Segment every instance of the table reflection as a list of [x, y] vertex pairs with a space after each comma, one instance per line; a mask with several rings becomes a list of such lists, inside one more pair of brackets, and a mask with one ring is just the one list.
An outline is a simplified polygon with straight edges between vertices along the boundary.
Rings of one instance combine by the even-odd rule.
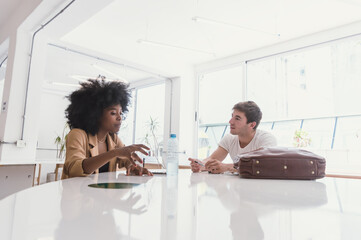
[[317, 181], [299, 180], [292, 181], [288, 180], [259, 180], [241, 179], [237, 176], [227, 176], [215, 175], [211, 176], [206, 173], [193, 173], [190, 179], [191, 185], [196, 185], [204, 182], [210, 188], [216, 192], [217, 196], [227, 211], [230, 211], [230, 228], [232, 232], [233, 239], [251, 239], [253, 240], [264, 239], [265, 235], [259, 220], [261, 216], [277, 211], [284, 210], [291, 210], [312, 208], [324, 205], [328, 203], [326, 188], [325, 184]]
[[[98, 176], [94, 176], [89, 182], [82, 179], [74, 179], [62, 182], [61, 207], [61, 219], [55, 233], [55, 239], [119, 239], [121, 238], [134, 239], [123, 233], [115, 220], [113, 212], [115, 210], [126, 212], [130, 214], [140, 215], [144, 213], [148, 210], [144, 204], [140, 206], [141, 195], [133, 191], [133, 188], [121, 189], [104, 189], [87, 187], [90, 184], [96, 184], [116, 181], [115, 175], [107, 174], [108, 178], [99, 180]], [[146, 182], [150, 178], [142, 178]], [[142, 186], [140, 184], [134, 188]]]

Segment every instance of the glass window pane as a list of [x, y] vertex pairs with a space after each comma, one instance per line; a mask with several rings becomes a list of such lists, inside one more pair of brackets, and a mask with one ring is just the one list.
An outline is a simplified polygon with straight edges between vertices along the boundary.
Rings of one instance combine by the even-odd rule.
[[[37, 143], [38, 148], [52, 149], [56, 149], [59, 147], [55, 144], [55, 140], [58, 136], [62, 137], [63, 133], [67, 134], [69, 130], [65, 127], [68, 120], [64, 114], [65, 110], [70, 104], [69, 100], [65, 96], [69, 96], [71, 92], [61, 95], [51, 93], [43, 91], [41, 96], [39, 116], [38, 120], [41, 127], [39, 127]], [[56, 156], [55, 152], [51, 153], [53, 154], [48, 156], [52, 158]], [[49, 114], [49, 109], [52, 109], [51, 114]]]
[[165, 84], [158, 84], [160, 85], [149, 86], [151, 87], [142, 88], [137, 90], [137, 96], [136, 117], [135, 130], [136, 128], [135, 137], [135, 143], [143, 143], [150, 147], [154, 151], [153, 154], [158, 154], [161, 149], [160, 149], [163, 145], [164, 120], [165, 98]]
[[291, 52], [287, 55], [277, 56], [255, 61], [247, 62], [247, 99], [253, 100], [258, 103], [264, 114], [264, 120], [298, 119], [356, 114], [361, 114], [361, 104], [348, 104], [351, 102], [361, 102], [361, 68], [357, 66], [361, 66], [361, 41], [358, 37], [344, 41], [313, 48], [306, 49], [298, 52]]
[[301, 52], [278, 58], [281, 63], [282, 68], [279, 69], [277, 74], [279, 74], [285, 79], [286, 85], [286, 92], [287, 109], [286, 107], [287, 118], [304, 118], [334, 115], [334, 106], [333, 101], [334, 97], [333, 93], [334, 93], [332, 77], [332, 53], [330, 47], [328, 46]]
[[133, 144], [133, 139], [134, 119], [134, 114], [135, 94], [135, 90], [132, 90], [131, 93], [132, 98], [131, 99], [131, 103], [128, 107], [128, 114], [127, 112], [125, 116], [126, 116], [125, 121], [123, 118], [122, 122], [121, 127], [118, 133], [119, 138], [120, 138], [125, 145], [129, 145]]
[[349, 117], [342, 117], [338, 118], [336, 130], [335, 134], [334, 145], [332, 151], [327, 153], [326, 157], [327, 161], [327, 167], [329, 171], [334, 172], [345, 172], [353, 174], [361, 174], [361, 116], [351, 116]]
[[200, 78], [199, 83], [199, 124], [222, 123], [228, 123], [231, 116], [232, 108], [238, 102], [242, 101], [242, 66], [232, 68], [207, 74]]
[[[203, 159], [207, 157], [211, 154], [210, 150], [212, 147], [209, 137], [206, 131], [208, 130], [208, 127], [199, 127], [198, 136], [198, 157], [199, 159]], [[213, 147], [214, 149], [214, 144]]]
[[349, 104], [352, 103], [357, 103], [361, 102], [361, 80], [361, 42], [360, 38], [354, 38], [349, 40], [336, 43], [331, 46], [332, 66], [332, 78], [334, 95], [335, 115], [342, 115], [361, 114], [361, 104]]
[[206, 158], [218, 148], [218, 144], [223, 137], [227, 132], [227, 130], [229, 131], [228, 125], [224, 125], [220, 126], [213, 126], [201, 127], [199, 133], [199, 137], [198, 142], [199, 140], [198, 153], [198, 157], [202, 159]]
[[301, 120], [296, 120], [292, 121], [283, 121], [275, 122], [274, 127], [271, 133], [275, 136], [277, 140], [277, 144], [280, 146], [293, 147], [294, 145], [294, 137], [295, 131], [300, 129], [301, 124]]
[[334, 128], [335, 118], [326, 118], [324, 119], [316, 119], [304, 120], [302, 130], [306, 132], [308, 135], [310, 139], [310, 148], [315, 149], [331, 149], [332, 140]]
[[332, 148], [337, 149], [341, 149], [356, 150], [361, 149], [361, 116], [354, 116], [350, 117], [342, 117], [338, 118], [337, 126], [335, 134], [334, 147]]
[[261, 121], [257, 128], [258, 129], [264, 130], [269, 132], [271, 131], [273, 126], [273, 122], [265, 122]]
[[[292, 136], [300, 140], [300, 134], [309, 134], [307, 140], [311, 140], [309, 147], [314, 151], [325, 156], [328, 162], [328, 170], [333, 169], [340, 172], [344, 168], [348, 173], [357, 171], [361, 174], [361, 160], [359, 134], [358, 117], [345, 117], [351, 115], [361, 115], [361, 109], [361, 94], [361, 43], [361, 37], [353, 37], [346, 39], [287, 53], [254, 61], [247, 62], [247, 84], [246, 94], [248, 99], [256, 101], [264, 113], [263, 121], [278, 121], [298, 119], [310, 119], [304, 121], [302, 131], [295, 133], [297, 126], [286, 128], [278, 129], [279, 122], [276, 122], [274, 132], [280, 145], [292, 146]], [[339, 120], [337, 125], [333, 148], [332, 143], [334, 124], [337, 116]], [[260, 125], [261, 129], [265, 125]]]
[[[199, 121], [200, 125], [198, 135], [198, 158], [203, 159], [207, 157], [217, 149], [219, 141], [222, 139], [223, 135], [229, 132], [228, 123], [232, 113], [232, 109], [235, 104], [242, 101], [242, 75], [243, 73], [242, 66], [239, 66], [207, 74], [199, 79]], [[225, 161], [231, 161], [228, 157]]]
[[247, 100], [251, 100], [257, 103], [261, 110], [263, 114], [262, 120], [267, 121], [274, 120], [284, 116], [283, 110], [283, 106], [278, 105], [283, 102], [277, 98], [286, 92], [282, 88], [283, 84], [276, 79], [276, 64], [275, 59], [266, 59], [268, 60], [253, 62], [247, 64], [247, 95], [246, 93]]

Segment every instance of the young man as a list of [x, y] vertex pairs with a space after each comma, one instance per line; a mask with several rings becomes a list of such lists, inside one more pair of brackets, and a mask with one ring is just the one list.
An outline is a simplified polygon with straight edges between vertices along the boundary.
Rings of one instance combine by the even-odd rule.
[[[219, 143], [218, 148], [207, 158], [202, 161], [193, 158], [189, 158], [191, 167], [193, 172], [205, 171], [206, 170], [212, 173], [222, 173], [228, 171], [237, 171], [233, 168], [233, 164], [226, 164], [221, 162], [226, 158], [228, 153], [235, 163], [237, 155], [255, 150], [264, 147], [274, 146], [277, 144], [275, 137], [271, 134], [262, 130], [257, 129], [258, 126], [262, 117], [262, 112], [256, 103], [252, 101], [247, 101], [245, 102], [241, 102], [234, 105], [233, 110], [232, 117], [229, 122], [230, 126], [230, 134], [225, 135]], [[204, 167], [196, 162], [201, 162], [206, 165]]]

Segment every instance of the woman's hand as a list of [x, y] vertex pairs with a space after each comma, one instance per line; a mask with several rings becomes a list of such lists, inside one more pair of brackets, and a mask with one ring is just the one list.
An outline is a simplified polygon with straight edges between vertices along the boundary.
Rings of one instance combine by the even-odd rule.
[[140, 176], [144, 175], [153, 176], [153, 174], [146, 168], [141, 167], [137, 165], [131, 165], [127, 170], [127, 176]]
[[136, 165], [135, 161], [138, 161], [139, 163], [143, 163], [142, 159], [134, 152], [140, 152], [145, 155], [149, 155], [148, 154], [146, 150], [150, 150], [151, 149], [142, 144], [134, 144], [132, 145], [131, 145], [123, 147], [116, 149], [118, 153], [117, 155], [120, 157], [124, 157], [128, 159], [132, 162], [133, 165]]

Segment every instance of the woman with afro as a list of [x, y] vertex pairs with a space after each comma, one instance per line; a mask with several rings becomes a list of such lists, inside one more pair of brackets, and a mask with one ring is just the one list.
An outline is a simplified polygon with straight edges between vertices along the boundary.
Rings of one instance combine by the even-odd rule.
[[87, 176], [93, 173], [109, 172], [116, 171], [118, 166], [118, 168], [125, 167], [128, 175], [153, 175], [146, 169], [136, 165], [134, 161], [143, 162], [135, 152], [137, 151], [147, 155], [149, 148], [141, 144], [137, 144], [125, 146], [116, 134], [120, 128], [124, 113], [128, 111], [128, 105], [130, 101], [130, 93], [128, 90], [128, 85], [121, 82], [89, 79], [87, 82], [81, 83], [81, 88], [75, 91], [68, 96], [70, 103], [65, 112], [71, 131], [68, 133], [66, 141], [66, 157], [63, 170], [62, 179], [66, 179], [72, 177]]

